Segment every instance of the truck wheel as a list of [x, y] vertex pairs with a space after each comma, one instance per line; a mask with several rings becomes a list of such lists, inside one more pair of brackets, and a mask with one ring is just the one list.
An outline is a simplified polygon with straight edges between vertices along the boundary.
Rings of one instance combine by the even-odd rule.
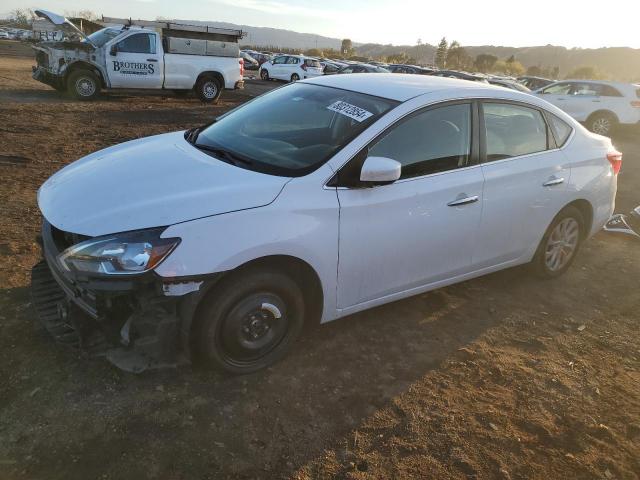
[[568, 206], [556, 216], [543, 237], [531, 265], [535, 273], [542, 278], [555, 278], [566, 272], [573, 262], [580, 247], [583, 236], [585, 223], [581, 212], [576, 207]]
[[211, 76], [206, 76], [199, 79], [196, 85], [196, 93], [202, 102], [209, 103], [217, 103], [222, 91], [220, 83], [217, 79]]
[[301, 331], [304, 321], [304, 306], [303, 295], [297, 284], [288, 276], [280, 272], [268, 270], [250, 270], [234, 275], [215, 288], [209, 296], [205, 298], [197, 313], [191, 339], [197, 358], [206, 365], [233, 374], [247, 374], [270, 366], [285, 355]]
[[260, 73], [260, 76], [263, 81], [267, 81], [270, 80], [268, 70], [264, 69], [262, 69]]
[[74, 98], [80, 100], [93, 100], [98, 96], [100, 89], [100, 83], [98, 77], [93, 73], [87, 70], [76, 70], [69, 75], [67, 79], [67, 92]]

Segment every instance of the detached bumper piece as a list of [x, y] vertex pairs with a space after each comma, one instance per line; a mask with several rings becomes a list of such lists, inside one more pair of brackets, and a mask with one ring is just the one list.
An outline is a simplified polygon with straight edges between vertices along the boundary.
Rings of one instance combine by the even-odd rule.
[[57, 90], [61, 90], [64, 89], [64, 79], [60, 76], [51, 74], [48, 71], [41, 67], [32, 66], [32, 78], [50, 86]]
[[[90, 355], [104, 357], [122, 370], [134, 373], [139, 373], [145, 370], [178, 366], [189, 362], [187, 358], [179, 353], [179, 318], [177, 314], [177, 302], [171, 298], [146, 298], [139, 307], [128, 310], [120, 308], [111, 310], [103, 306], [99, 294], [96, 310], [89, 311], [85, 302], [69, 293], [69, 285], [62, 288], [52, 272], [47, 262], [43, 260], [32, 268], [32, 283], [31, 287], [32, 302], [40, 322], [58, 343]], [[110, 304], [108, 296], [105, 303]]]

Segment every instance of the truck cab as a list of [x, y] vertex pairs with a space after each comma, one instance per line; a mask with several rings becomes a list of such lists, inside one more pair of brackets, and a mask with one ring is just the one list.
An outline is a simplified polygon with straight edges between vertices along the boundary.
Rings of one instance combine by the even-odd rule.
[[37, 65], [33, 67], [33, 78], [52, 86], [60, 91], [68, 91], [73, 97], [83, 100], [95, 99], [101, 89], [133, 89], [170, 90], [180, 92], [194, 91], [203, 102], [216, 102], [223, 89], [243, 88], [243, 62], [239, 55], [238, 39], [244, 35], [241, 31], [163, 22], [146, 22], [103, 18], [103, 23], [110, 25], [90, 35], [86, 36], [65, 18], [42, 10], [36, 10], [37, 14], [62, 27], [67, 29], [69, 40], [61, 42], [42, 42], [34, 46]]

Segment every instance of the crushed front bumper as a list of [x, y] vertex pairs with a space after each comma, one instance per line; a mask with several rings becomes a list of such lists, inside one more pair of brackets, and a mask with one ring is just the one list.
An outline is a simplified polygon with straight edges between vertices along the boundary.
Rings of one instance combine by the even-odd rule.
[[40, 322], [57, 342], [94, 356], [104, 356], [112, 363], [123, 370], [136, 373], [153, 368], [173, 367], [190, 362], [188, 339], [193, 313], [203, 291], [200, 287], [204, 282], [180, 282], [175, 280], [168, 283], [151, 273], [135, 280], [123, 279], [72, 278], [58, 266], [56, 258], [60, 250], [60, 232], [45, 221], [42, 230], [41, 243], [44, 259], [33, 267], [31, 287], [32, 303]]
[[52, 87], [57, 90], [61, 90], [65, 87], [64, 83], [64, 79], [62, 76], [53, 74], [51, 73], [43, 67], [39, 66], [32, 66], [32, 78], [40, 82], [48, 85]]

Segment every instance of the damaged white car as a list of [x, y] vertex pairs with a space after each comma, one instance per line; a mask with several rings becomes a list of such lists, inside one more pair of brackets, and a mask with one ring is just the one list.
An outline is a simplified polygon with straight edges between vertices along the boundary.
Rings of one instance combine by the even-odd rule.
[[543, 277], [557, 277], [570, 267], [582, 242], [602, 228], [613, 212], [621, 156], [608, 139], [591, 133], [570, 117], [543, 100], [515, 91], [455, 79], [401, 74], [364, 74], [320, 77], [281, 87], [225, 114], [208, 126], [131, 141], [91, 154], [56, 173], [39, 188], [38, 203], [43, 216], [42, 240], [44, 260], [33, 269], [33, 302], [43, 323], [58, 340], [101, 352], [120, 367], [134, 371], [193, 360], [234, 373], [248, 373], [272, 364], [287, 352], [305, 324], [323, 323], [372, 307], [527, 262]]
[[224, 89], [237, 89], [243, 87], [244, 65], [239, 53], [238, 41], [243, 35], [242, 31], [167, 22], [136, 21], [103, 18], [104, 23], [121, 25], [107, 27], [87, 36], [66, 18], [43, 10], [35, 10], [36, 14], [63, 28], [70, 40], [41, 42], [33, 46], [36, 53], [37, 65], [33, 67], [33, 78], [60, 91], [65, 91], [78, 100], [91, 100], [96, 98], [101, 90], [128, 89], [167, 90], [179, 93], [194, 91], [203, 102], [216, 102]]

